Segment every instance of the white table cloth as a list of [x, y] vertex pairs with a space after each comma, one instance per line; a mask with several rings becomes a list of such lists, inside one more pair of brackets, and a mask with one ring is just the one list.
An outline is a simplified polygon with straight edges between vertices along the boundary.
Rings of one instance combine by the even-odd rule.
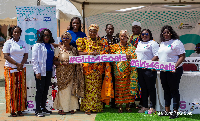
[[[180, 81], [179, 89], [180, 97], [181, 104], [179, 110], [180, 111], [192, 112], [194, 114], [200, 114], [200, 72], [194, 72], [188, 71], [190, 72], [184, 71]], [[156, 90], [157, 95], [156, 98], [156, 110], [159, 111], [163, 111], [165, 108], [164, 92], [162, 86], [160, 78], [160, 72], [157, 73]], [[173, 100], [172, 100], [170, 109], [173, 110]]]

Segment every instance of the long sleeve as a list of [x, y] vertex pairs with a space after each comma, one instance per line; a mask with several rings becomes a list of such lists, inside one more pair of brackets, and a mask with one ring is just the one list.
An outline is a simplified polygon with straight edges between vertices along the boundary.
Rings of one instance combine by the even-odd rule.
[[40, 65], [39, 64], [38, 57], [40, 46], [37, 42], [32, 48], [32, 59], [33, 69], [35, 73], [36, 74], [41, 73]]

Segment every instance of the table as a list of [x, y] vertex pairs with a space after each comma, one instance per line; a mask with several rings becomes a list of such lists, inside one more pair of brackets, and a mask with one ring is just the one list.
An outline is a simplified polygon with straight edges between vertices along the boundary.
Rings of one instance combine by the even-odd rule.
[[[184, 71], [180, 81], [179, 89], [180, 97], [180, 102], [181, 102], [179, 110], [180, 111], [192, 112], [194, 114], [200, 114], [200, 72], [198, 72]], [[156, 111], [162, 111], [165, 109], [164, 92], [162, 88], [162, 86], [160, 78], [160, 72], [157, 73], [156, 90], [157, 95], [156, 104]], [[173, 108], [173, 102], [172, 100], [170, 109], [172, 110]]]

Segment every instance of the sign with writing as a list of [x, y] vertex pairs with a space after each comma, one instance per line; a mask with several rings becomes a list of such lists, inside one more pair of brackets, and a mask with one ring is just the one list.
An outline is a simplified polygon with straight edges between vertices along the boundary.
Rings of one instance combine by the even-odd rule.
[[120, 61], [124, 61], [128, 60], [126, 58], [126, 54], [105, 54], [103, 55], [95, 55], [97, 56], [92, 55], [88, 55], [74, 56], [69, 56], [69, 63], [91, 63], [106, 62]]
[[192, 102], [180, 101], [180, 106], [179, 111], [189, 113], [187, 112], [192, 112], [192, 114], [199, 114], [200, 110], [200, 103], [198, 102]]
[[57, 27], [56, 10], [56, 6], [16, 6], [17, 18], [17, 25], [21, 27], [22, 31], [20, 39], [26, 41], [27, 44], [29, 49], [28, 58], [27, 62], [30, 64], [31, 62], [32, 55], [32, 51], [31, 49], [32, 47], [36, 42], [39, 37], [42, 30], [45, 29], [49, 29], [51, 32], [54, 39], [55, 41], [57, 38]]
[[184, 61], [183, 62], [183, 63], [187, 63], [200, 64], [200, 57], [186, 57]]
[[160, 70], [171, 71], [175, 71], [175, 63], [173, 62], [162, 62], [158, 61], [144, 60], [132, 59], [131, 62], [131, 67], [145, 68], [152, 69]]

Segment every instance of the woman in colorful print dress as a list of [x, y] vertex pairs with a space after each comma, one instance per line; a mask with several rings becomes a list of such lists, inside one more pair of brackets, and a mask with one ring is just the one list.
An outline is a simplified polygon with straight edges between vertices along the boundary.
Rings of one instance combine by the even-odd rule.
[[115, 103], [119, 105], [119, 109], [118, 112], [121, 113], [123, 112], [122, 105], [122, 104], [126, 104], [126, 110], [127, 112], [131, 112], [131, 110], [129, 106], [130, 103], [135, 101], [135, 97], [137, 90], [138, 79], [137, 78], [138, 76], [137, 71], [135, 67], [130, 67], [130, 59], [136, 59], [135, 49], [136, 49], [133, 45], [127, 42], [128, 38], [127, 30], [122, 30], [121, 29], [119, 39], [120, 37], [120, 43], [116, 44], [111, 46], [111, 52], [114, 54], [126, 54], [127, 56], [127, 61], [115, 62], [114, 72], [115, 74]]
[[18, 26], [14, 26], [11, 31], [11, 38], [4, 43], [3, 49], [4, 57], [6, 60], [4, 68], [5, 70], [4, 74], [5, 76], [5, 88], [6, 108], [6, 113], [11, 113], [12, 118], [13, 117], [16, 117], [18, 113], [19, 116], [24, 116], [21, 111], [27, 110], [26, 109], [26, 102], [27, 104], [26, 95], [26, 67], [25, 69], [24, 64], [27, 60], [28, 56], [28, 47], [25, 41], [21, 40], [20, 38], [22, 31], [20, 27]]
[[[92, 110], [92, 112], [102, 112], [103, 110], [103, 103], [101, 102], [106, 102], [108, 105], [110, 97], [113, 97], [113, 93], [111, 79], [112, 81], [111, 72], [111, 68], [108, 62], [105, 63], [101, 62], [99, 63], [83, 63], [83, 71], [85, 78], [85, 86], [84, 97], [81, 102], [81, 106], [80, 109], [81, 111], [85, 111], [86, 114], [90, 115]], [[79, 52], [79, 55], [94, 55], [94, 56], [102, 54], [107, 54], [108, 52], [108, 42], [103, 39], [96, 37], [99, 28], [98, 25], [92, 24], [91, 24], [89, 28], [89, 37], [81, 38], [77, 39], [76, 44], [77, 44], [77, 48]], [[103, 89], [102, 86], [102, 74], [105, 70], [105, 76], [103, 85]], [[107, 87], [108, 87], [107, 90], [103, 90]]]
[[76, 109], [79, 109], [78, 98], [79, 97], [83, 97], [84, 95], [84, 85], [83, 74], [81, 70], [82, 66], [79, 64], [69, 64], [69, 56], [77, 56], [77, 49], [71, 45], [70, 44], [72, 38], [70, 33], [69, 32], [65, 32], [61, 37], [63, 44], [64, 45], [60, 45], [60, 47], [55, 48], [55, 52], [54, 57], [55, 55], [54, 63], [56, 66], [56, 73], [58, 89], [58, 92], [55, 99], [54, 103], [54, 107], [55, 109], [59, 109], [59, 114], [61, 115], [65, 115], [67, 111], [68, 112], [70, 111], [71, 114], [74, 114]]

